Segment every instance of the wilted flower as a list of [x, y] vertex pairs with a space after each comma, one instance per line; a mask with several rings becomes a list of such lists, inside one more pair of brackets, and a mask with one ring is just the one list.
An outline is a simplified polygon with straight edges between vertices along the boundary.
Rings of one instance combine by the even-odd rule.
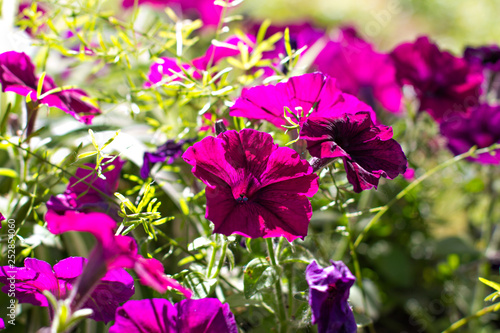
[[[20, 267], [0, 266], [0, 282], [6, 285], [1, 290], [8, 294], [11, 283], [15, 285], [15, 294], [20, 303], [30, 303], [37, 306], [46, 307], [50, 304], [42, 292], [46, 290], [53, 294], [57, 299], [67, 299], [87, 263], [87, 259], [80, 257], [70, 257], [60, 261], [52, 267], [47, 262], [32, 258], [25, 258], [25, 267]], [[108, 271], [100, 280], [88, 299], [83, 304], [83, 308], [93, 309], [92, 320], [108, 322], [114, 320], [116, 310], [120, 303], [127, 301], [134, 293], [134, 280], [124, 269], [116, 268]]]
[[338, 40], [328, 42], [319, 54], [314, 62], [318, 70], [336, 79], [337, 85], [342, 91], [356, 96], [374, 108], [377, 102], [390, 112], [401, 112], [401, 107], [402, 93], [399, 85], [396, 79], [396, 68], [390, 56], [376, 51], [371, 44], [361, 39], [353, 28], [343, 28]]
[[319, 117], [311, 117], [306, 120], [300, 133], [300, 138], [307, 141], [307, 148], [311, 156], [321, 159], [333, 159], [341, 157], [343, 161], [349, 183], [353, 184], [353, 190], [358, 193], [364, 190], [377, 187], [380, 177], [392, 179], [405, 172], [408, 163], [400, 145], [392, 137], [393, 133], [390, 127], [373, 125], [369, 114], [365, 112], [360, 112], [355, 114], [345, 114], [340, 116], [327, 118]]
[[145, 82], [144, 86], [147, 88], [162, 81], [165, 76], [169, 78], [167, 81], [175, 81], [180, 79], [180, 77], [174, 73], [179, 73], [179, 75], [184, 75], [182, 69], [191, 74], [194, 79], [202, 79], [202, 72], [208, 69], [209, 65], [214, 65], [218, 63], [224, 58], [236, 56], [240, 54], [240, 48], [245, 48], [251, 53], [256, 38], [251, 35], [246, 35], [246, 37], [242, 38], [238, 36], [232, 36], [228, 38], [220, 45], [211, 45], [203, 56], [193, 59], [191, 64], [185, 63], [178, 63], [176, 58], [161, 57], [155, 63], [151, 65], [148, 75], [149, 82]]
[[118, 188], [121, 170], [125, 162], [118, 157], [104, 158], [100, 165], [103, 170], [100, 170], [102, 174], [101, 178], [95, 170], [97, 165], [90, 163], [85, 164], [86, 168], [78, 168], [74, 177], [70, 178], [69, 183], [65, 192], [56, 196], [52, 196], [46, 204], [48, 209], [61, 214], [68, 210], [75, 210], [83, 212], [98, 210], [116, 215], [117, 214], [109, 210], [112, 206], [109, 202], [109, 197], [113, 197]]
[[154, 332], [172, 332], [195, 333], [202, 332], [233, 333], [237, 333], [238, 331], [234, 316], [231, 312], [227, 303], [222, 304], [218, 299], [209, 298], [192, 300], [183, 300], [173, 306], [167, 299], [149, 299], [128, 301], [118, 309], [115, 323], [108, 332], [113, 333], [127, 332], [131, 333]]
[[312, 207], [307, 197], [313, 196], [318, 190], [317, 175], [313, 174], [312, 167], [292, 149], [275, 145], [270, 134], [250, 129], [244, 129], [239, 132], [232, 130], [224, 132], [215, 137], [207, 137], [186, 150], [182, 158], [193, 167], [192, 173], [207, 185], [206, 190], [207, 204], [205, 217], [215, 224], [214, 232], [226, 235], [237, 234], [252, 238], [263, 237], [263, 238], [283, 236], [291, 241], [299, 237], [305, 238], [312, 213]]
[[[344, 93], [336, 87], [336, 80], [320, 73], [312, 73], [290, 78], [288, 81], [274, 85], [258, 86], [243, 90], [241, 96], [230, 109], [231, 116], [266, 120], [278, 127], [289, 125], [284, 117], [284, 108], [286, 107], [293, 113], [300, 117], [302, 113], [306, 114], [313, 110], [310, 116], [327, 117], [332, 117], [348, 113], [355, 113], [361, 111], [369, 112], [374, 122], [376, 121], [376, 114], [370, 107], [353, 96]], [[301, 117], [301, 121], [305, 121], [306, 117]]]
[[[485, 104], [480, 104], [472, 109], [469, 115], [457, 115], [440, 124], [440, 128], [441, 134], [447, 138], [448, 142], [448, 148], [456, 155], [464, 153], [474, 146], [478, 148], [484, 148], [500, 142], [500, 106], [492, 106]], [[500, 164], [499, 149], [492, 154], [486, 153], [478, 155], [477, 158], [469, 158], [469, 160], [485, 164]]]
[[147, 152], [144, 153], [143, 162], [143, 166], [141, 167], [140, 174], [143, 179], [146, 179], [149, 175], [151, 168], [157, 163], [162, 163], [166, 161], [168, 165], [169, 164], [173, 164], [174, 160], [180, 157], [183, 153], [182, 146], [187, 143], [193, 142], [195, 139], [182, 139], [177, 142], [173, 140], [167, 140], [167, 142], [157, 148], [156, 152], [153, 153]]
[[127, 236], [115, 235], [116, 223], [112, 218], [102, 213], [80, 213], [73, 211], [68, 211], [63, 215], [59, 215], [50, 210], [46, 213], [47, 229], [54, 234], [59, 234], [70, 231], [90, 232], [96, 238], [97, 242], [92, 252], [89, 257], [89, 262], [82, 274], [80, 281], [79, 289], [82, 297], [86, 291], [93, 286], [93, 282], [100, 274], [104, 274], [111, 269], [118, 268], [127, 268], [134, 269], [139, 278], [141, 283], [151, 287], [163, 294], [170, 287], [178, 290], [186, 296], [190, 298], [191, 292], [187, 289], [183, 288], [178, 282], [168, 277], [164, 273], [164, 267], [157, 259], [146, 259], [137, 253], [137, 245], [134, 239]]
[[392, 57], [396, 65], [397, 77], [400, 85], [412, 85], [420, 102], [419, 110], [428, 112], [437, 122], [449, 117], [458, 112], [465, 113], [467, 108], [477, 104], [480, 95], [483, 76], [479, 67], [471, 65], [465, 60], [454, 56], [448, 52], [442, 51], [426, 37], [420, 37], [413, 43], [404, 43], [395, 48], [392, 52]]
[[356, 333], [357, 327], [353, 313], [348, 303], [349, 293], [350, 289], [355, 282], [355, 278], [344, 263], [340, 261], [331, 261], [331, 267], [323, 268], [314, 261], [306, 267], [306, 279], [309, 286], [309, 302], [312, 312], [312, 323], [318, 325], [318, 333]]

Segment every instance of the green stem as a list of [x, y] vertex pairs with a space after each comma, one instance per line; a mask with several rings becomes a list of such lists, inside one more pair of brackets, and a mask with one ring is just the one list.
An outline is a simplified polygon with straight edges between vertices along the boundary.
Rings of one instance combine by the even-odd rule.
[[[487, 169], [488, 173], [488, 179], [486, 180], [487, 188], [487, 194], [489, 198], [489, 202], [487, 212], [482, 221], [481, 230], [480, 246], [482, 250], [482, 256], [480, 259], [478, 267], [478, 277], [480, 277], [488, 279], [491, 270], [490, 265], [487, 259], [487, 251], [492, 237], [493, 219], [493, 213], [495, 206], [496, 196], [492, 185], [495, 177], [493, 175], [493, 169], [491, 167]], [[484, 303], [483, 299], [484, 299], [487, 286], [478, 279], [476, 283], [473, 301], [471, 311], [472, 314], [480, 310]], [[478, 320], [473, 320], [471, 323], [471, 331], [477, 331], [480, 329]]]
[[226, 254], [228, 245], [228, 243], [225, 237], [224, 236], [223, 241], [222, 252], [214, 276], [211, 277], [214, 278], [218, 276], [224, 264], [226, 258]]
[[[218, 245], [216, 243], [213, 247], [211, 256], [208, 267], [207, 268], [207, 277], [210, 277], [211, 275], [212, 270], [215, 263], [216, 255], [218, 249]], [[217, 233], [215, 236], [215, 237], [217, 243]]]
[[467, 317], [461, 319], [453, 324], [448, 328], [441, 333], [448, 333], [455, 332], [455, 331], [469, 322], [474, 319], [480, 318], [482, 316], [488, 313], [496, 311], [496, 309], [500, 306], [500, 302], [498, 302], [482, 309], [471, 315]]
[[444, 169], [462, 160], [472, 156], [476, 154], [487, 153], [500, 148], [500, 144], [494, 144], [486, 148], [478, 149], [474, 146], [467, 152], [456, 156], [435, 167], [424, 174], [411, 183], [405, 188], [396, 195], [387, 205], [383, 206], [380, 210], [370, 221], [365, 227], [359, 235], [354, 243], [354, 248], [357, 248], [362, 241], [365, 235], [376, 222], [398, 201], [409, 193], [413, 189], [426, 179], [435, 173]]
[[266, 238], [268, 253], [272, 265], [278, 275], [278, 278], [275, 284], [276, 296], [276, 300], [278, 309], [277, 316], [280, 323], [280, 328], [279, 332], [286, 333], [288, 330], [287, 316], [283, 300], [283, 294], [282, 290], [280, 273], [281, 269], [276, 259], [273, 244], [273, 238]]

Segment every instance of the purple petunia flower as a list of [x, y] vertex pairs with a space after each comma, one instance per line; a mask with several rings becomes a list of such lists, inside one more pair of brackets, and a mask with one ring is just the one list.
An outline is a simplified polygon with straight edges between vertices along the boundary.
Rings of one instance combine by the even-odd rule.
[[468, 107], [476, 105], [480, 96], [483, 77], [480, 67], [471, 65], [465, 60], [454, 56], [448, 52], [442, 51], [426, 37], [420, 37], [413, 43], [405, 43], [400, 45], [393, 50], [391, 55], [396, 65], [397, 73], [396, 75], [400, 85], [412, 85], [420, 102], [419, 110], [428, 112], [438, 122], [451, 116], [455, 113], [465, 113]]
[[[492, 106], [485, 104], [480, 104], [472, 109], [469, 115], [457, 115], [440, 124], [440, 128], [441, 134], [447, 138], [448, 142], [448, 148], [456, 155], [464, 153], [474, 146], [480, 148], [484, 148], [496, 143], [500, 142], [500, 106]], [[486, 153], [478, 155], [477, 158], [469, 158], [469, 160], [478, 162], [484, 164], [500, 164], [500, 152], [498, 149], [494, 155]]]
[[328, 42], [318, 56], [314, 62], [318, 70], [336, 79], [337, 85], [342, 91], [356, 96], [373, 107], [375, 107], [376, 101], [386, 109], [391, 112], [401, 112], [401, 107], [402, 93], [399, 85], [396, 79], [396, 69], [391, 57], [387, 54], [380, 53], [374, 50], [373, 46], [359, 37], [353, 28], [343, 28], [338, 40]]
[[[47, 262], [31, 258], [25, 258], [25, 267], [20, 268], [7, 266], [0, 267], [0, 282], [6, 285], [1, 290], [7, 294], [12, 283], [15, 287], [15, 294], [20, 303], [30, 303], [37, 306], [49, 307], [48, 299], [43, 295], [43, 291], [48, 290], [58, 299], [66, 299], [69, 295], [87, 263], [87, 259], [80, 257], [70, 257], [60, 261], [52, 267]], [[124, 269], [116, 268], [107, 272], [98, 282], [97, 286], [82, 307], [93, 309], [93, 314], [89, 317], [95, 320], [107, 322], [114, 320], [116, 310], [120, 304], [128, 300], [134, 293], [134, 280]]]
[[[243, 90], [240, 98], [237, 99], [230, 110], [230, 116], [241, 117], [266, 120], [278, 127], [288, 124], [284, 117], [284, 107], [288, 107], [291, 111], [299, 116], [302, 111], [305, 115], [312, 109], [314, 109], [310, 116], [327, 117], [332, 117], [348, 113], [355, 113], [361, 111], [369, 112], [374, 122], [376, 122], [376, 114], [370, 107], [350, 94], [346, 94], [336, 87], [336, 80], [320, 73], [312, 73], [299, 76], [292, 77], [286, 82], [279, 83], [275, 85], [262, 86], [258, 86]], [[302, 117], [302, 123], [307, 118]]]
[[464, 52], [464, 59], [473, 64], [477, 64], [485, 68], [496, 72], [500, 71], [500, 47], [497, 45], [490, 45], [488, 46], [482, 46], [477, 48], [467, 47]]
[[306, 267], [306, 280], [309, 286], [309, 302], [312, 312], [312, 323], [318, 325], [318, 333], [356, 333], [357, 327], [353, 313], [348, 303], [349, 292], [355, 281], [355, 278], [344, 263], [340, 261], [331, 261], [331, 267], [323, 268], [314, 261]]
[[0, 330], [2, 330], [6, 328], [5, 325], [4, 321], [1, 317], [0, 320]]
[[1, 222], [7, 219], [2, 215], [4, 214], [0, 213], [0, 229], [1, 227]]
[[153, 153], [147, 152], [144, 153], [143, 161], [143, 165], [140, 171], [140, 175], [143, 179], [147, 179], [150, 173], [151, 168], [157, 163], [162, 163], [166, 161], [168, 165], [169, 164], [173, 164], [174, 160], [182, 156], [183, 152], [182, 146], [187, 143], [193, 142], [196, 139], [182, 139], [177, 142], [173, 140], [167, 140], [167, 142], [157, 148], [156, 152]]
[[214, 65], [220, 62], [222, 59], [239, 55], [240, 51], [239, 47], [243, 47], [247, 48], [248, 52], [252, 51], [255, 41], [255, 37], [251, 35], [246, 35], [246, 37], [242, 38], [238, 36], [231, 36], [225, 40], [223, 45], [211, 45], [203, 56], [193, 59], [192, 64], [193, 67], [188, 63], [179, 64], [175, 58], [171, 58], [165, 57], [158, 59], [155, 63], [151, 65], [148, 75], [148, 82], [145, 82], [144, 87], [148, 88], [162, 81], [165, 76], [169, 78], [164, 82], [176, 81], [181, 78], [173, 73], [179, 73], [183, 76], [182, 69], [183, 69], [190, 73], [194, 79], [202, 79], [202, 72], [208, 69], [209, 65]]
[[[164, 7], [168, 6], [174, 8], [174, 9], [179, 8], [181, 12], [187, 14], [194, 13], [194, 16], [199, 16], [203, 22], [205, 26], [217, 26], [221, 18], [223, 7], [218, 5], [215, 5], [213, 0], [138, 0], [138, 5], [143, 5], [147, 4], [156, 7]], [[135, 0], [123, 0], [122, 5], [125, 8], [131, 8], [134, 4]]]
[[109, 330], [110, 333], [128, 332], [130, 333], [153, 332], [172, 332], [195, 333], [202, 332], [233, 333], [237, 333], [238, 331], [234, 316], [231, 312], [227, 303], [222, 304], [218, 299], [208, 298], [203, 299], [192, 300], [184, 300], [174, 305], [165, 299], [155, 299], [133, 300], [127, 302], [117, 310], [117, 315], [115, 323]]
[[[48, 94], [47, 93], [57, 87], [51, 77], [46, 75], [43, 82], [41, 92], [41, 96], [37, 96], [37, 89], [39, 82], [39, 78], [35, 76], [35, 68], [30, 59], [25, 53], [20, 53], [13, 51], [0, 54], [0, 82], [2, 85], [2, 92], [10, 91], [23, 96], [29, 96], [36, 105], [45, 104], [49, 106], [58, 108], [69, 114], [79, 121], [86, 124], [91, 124], [94, 116], [102, 113], [99, 109], [85, 100], [89, 97], [85, 92], [79, 89], [68, 89]], [[30, 114], [29, 121], [34, 122], [35, 114]]]
[[270, 134], [250, 129], [244, 129], [239, 132], [232, 130], [223, 132], [216, 137], [207, 137], [186, 150], [182, 158], [193, 167], [192, 171], [194, 175], [207, 185], [206, 190], [207, 203], [205, 217], [215, 224], [214, 232], [226, 235], [238, 234], [251, 238], [263, 237], [263, 238], [284, 236], [289, 241], [306, 236], [312, 212], [312, 207], [307, 197], [312, 197], [318, 190], [318, 177], [314, 174], [311, 166], [292, 149], [275, 145]]
[[[317, 28], [308, 22], [303, 22], [294, 24], [278, 26], [279, 25], [272, 25], [267, 28], [264, 38], [266, 39], [277, 33], [285, 34], [285, 29], [288, 28], [289, 30], [290, 45], [293, 50], [298, 50], [305, 47], [303, 54], [320, 39], [325, 36], [325, 31]], [[287, 73], [288, 68], [279, 62], [287, 56], [284, 37], [283, 37], [274, 44], [274, 49], [269, 51], [262, 52], [262, 59], [271, 59], [273, 66], [280, 69], [283, 73]], [[275, 71], [270, 67], [264, 67], [264, 75], [267, 76], [276, 75]], [[253, 34], [257, 35], [260, 25], [254, 25], [250, 30]]]
[[300, 132], [300, 138], [307, 141], [307, 148], [311, 156], [321, 159], [332, 159], [342, 157], [349, 183], [353, 184], [353, 190], [358, 193], [364, 190], [377, 187], [380, 177], [393, 179], [406, 171], [407, 161], [401, 147], [392, 137], [392, 128], [384, 126], [374, 126], [368, 113], [364, 112], [353, 114], [345, 114], [341, 116], [327, 118], [311, 117], [306, 120]]
[[146, 259], [137, 253], [137, 245], [133, 238], [126, 236], [115, 235], [116, 223], [112, 218], [102, 213], [80, 213], [73, 211], [66, 211], [65, 215], [59, 215], [50, 210], [46, 213], [47, 229], [54, 234], [59, 234], [70, 231], [90, 232], [96, 238], [97, 242], [89, 258], [89, 263], [82, 274], [81, 283], [81, 296], [85, 295], [85, 291], [93, 286], [93, 281], [105, 272], [115, 268], [125, 268], [134, 269], [139, 278], [141, 283], [163, 293], [169, 288], [177, 289], [187, 297], [191, 297], [191, 291], [183, 287], [176, 281], [168, 277], [164, 274], [164, 267], [157, 259]]
[[74, 177], [70, 178], [69, 183], [65, 192], [56, 196], [52, 196], [46, 204], [48, 209], [61, 214], [68, 210], [75, 210], [83, 212], [99, 210], [104, 212], [108, 212], [113, 208], [109, 201], [109, 197], [114, 197], [114, 194], [118, 188], [120, 175], [121, 170], [125, 162], [118, 157], [114, 158], [103, 158], [101, 165], [103, 167], [102, 174], [106, 179], [102, 179], [95, 171], [95, 164], [89, 163], [85, 164], [86, 168], [78, 168]]
[[[20, 17], [21, 15], [21, 20], [25, 19], [26, 20], [30, 18], [28, 16], [24, 14], [24, 10], [30, 8], [31, 8], [33, 2], [31, 1], [24, 1], [20, 3], [19, 2], [18, 10]], [[46, 10], [42, 4], [38, 3], [36, 3], [36, 13], [42, 16], [46, 14]], [[28, 27], [25, 30], [27, 34], [28, 34], [33, 37], [34, 35], [32, 28]], [[42, 28], [44, 27], [42, 24]]]

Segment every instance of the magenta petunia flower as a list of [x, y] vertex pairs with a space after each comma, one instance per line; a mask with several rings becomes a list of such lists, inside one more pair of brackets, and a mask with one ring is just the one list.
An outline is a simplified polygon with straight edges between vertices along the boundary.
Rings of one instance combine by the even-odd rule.
[[6, 328], [5, 325], [4, 321], [1, 317], [0, 320], [0, 330], [2, 330]]
[[400, 85], [412, 85], [420, 102], [419, 110], [428, 112], [438, 122], [451, 116], [455, 113], [465, 113], [468, 107], [476, 105], [480, 96], [483, 77], [480, 66], [470, 65], [465, 59], [456, 57], [448, 52], [442, 51], [426, 37], [420, 37], [413, 43], [405, 43], [400, 45], [393, 50], [391, 55], [396, 65], [397, 73], [396, 75]]
[[239, 132], [232, 130], [224, 132], [215, 137], [207, 137], [186, 150], [182, 158], [193, 167], [192, 171], [194, 175], [207, 185], [206, 189], [207, 205], [205, 217], [216, 225], [213, 233], [220, 233], [225, 235], [238, 234], [251, 238], [263, 237], [263, 238], [283, 236], [291, 241], [299, 237], [303, 239], [306, 235], [312, 212], [311, 204], [307, 198], [313, 196], [318, 190], [317, 178], [308, 162], [300, 159], [297, 153], [289, 148], [276, 146], [269, 134], [250, 129], [245, 129]]
[[[221, 18], [223, 7], [218, 5], [215, 5], [213, 0], [138, 0], [138, 5], [143, 5], [147, 4], [156, 7], [164, 7], [168, 6], [174, 9], [179, 9], [180, 12], [185, 14], [189, 17], [200, 17], [205, 26], [217, 26]], [[134, 4], [135, 0], [123, 0], [122, 5], [125, 8], [131, 8]], [[195, 15], [190, 15], [192, 13]]]
[[479, 65], [485, 68], [496, 72], [500, 71], [500, 47], [497, 45], [489, 45], [475, 48], [471, 47], [467, 47], [464, 52], [464, 59], [470, 63]]
[[[20, 53], [13, 51], [0, 54], [0, 82], [2, 85], [2, 92], [10, 91], [23, 96], [30, 96], [31, 100], [38, 104], [45, 104], [49, 106], [58, 108], [69, 114], [79, 121], [86, 124], [91, 124], [93, 117], [101, 113], [98, 108], [86, 101], [88, 95], [83, 91], [79, 89], [68, 89], [44, 95], [53, 89], [57, 88], [53, 80], [50, 76], [46, 75], [42, 85], [40, 100], [37, 96], [37, 89], [39, 82], [39, 78], [35, 76], [35, 68], [30, 59], [25, 53]], [[34, 119], [29, 120], [34, 122]]]
[[210, 298], [198, 299], [183, 300], [173, 306], [167, 299], [155, 299], [133, 300], [127, 302], [117, 310], [117, 315], [115, 323], [109, 330], [110, 333], [128, 332], [132, 333], [153, 332], [172, 332], [195, 333], [202, 332], [233, 333], [237, 333], [238, 331], [234, 316], [231, 312], [227, 303], [222, 304], [218, 299]]
[[[31, 8], [33, 2], [31, 1], [24, 1], [20, 3], [19, 4], [18, 9], [19, 15], [21, 20], [26, 20], [30, 18], [24, 13], [25, 8], [26, 9]], [[43, 16], [44, 15], [45, 15], [47, 11], [43, 5], [37, 2], [36, 7], [36, 12]], [[25, 30], [27, 34], [28, 34], [33, 37], [34, 35], [32, 29], [33, 28], [27, 27]], [[44, 25], [42, 25], [43, 29]]]
[[[71, 257], [62, 260], [53, 266], [44, 261], [31, 258], [25, 258], [25, 267], [16, 267], [4, 266], [0, 267], [0, 282], [6, 285], [1, 290], [8, 294], [11, 283], [15, 284], [15, 294], [20, 303], [30, 303], [37, 306], [48, 307], [49, 303], [42, 291], [48, 290], [58, 299], [66, 299], [70, 294], [87, 263], [87, 259], [80, 257]], [[99, 280], [98, 284], [82, 307], [93, 309], [93, 314], [89, 317], [95, 320], [107, 322], [114, 320], [116, 310], [120, 304], [128, 300], [134, 293], [134, 280], [124, 269], [116, 268], [109, 271]]]
[[151, 169], [155, 164], [160, 163], [167, 162], [167, 164], [172, 164], [174, 160], [182, 156], [183, 152], [183, 145], [192, 142], [196, 139], [182, 139], [177, 142], [173, 140], [167, 140], [167, 142], [162, 145], [160, 145], [154, 153], [146, 152], [144, 153], [143, 162], [143, 166], [141, 167], [140, 174], [143, 179], [149, 178], [148, 177]]
[[368, 113], [361, 112], [356, 114], [346, 114], [336, 117], [325, 118], [321, 117], [310, 117], [305, 122], [300, 133], [300, 138], [307, 141], [307, 149], [312, 156], [321, 159], [329, 159], [342, 158], [349, 183], [353, 184], [353, 190], [358, 193], [365, 190], [377, 187], [380, 177], [393, 179], [406, 171], [407, 161], [401, 147], [392, 137], [393, 133], [390, 127], [373, 125]]
[[[472, 109], [469, 115], [458, 115], [445, 121], [440, 124], [440, 130], [442, 135], [448, 139], [448, 148], [456, 155], [464, 153], [474, 146], [480, 148], [484, 148], [496, 143], [500, 143], [500, 106], [492, 106], [485, 104], [480, 104]], [[469, 158], [469, 160], [478, 162], [484, 164], [500, 164], [500, 149], [494, 155], [485, 153], [478, 155], [477, 158]]]
[[[258, 86], [243, 90], [240, 98], [237, 99], [230, 110], [230, 116], [241, 117], [266, 120], [278, 127], [288, 124], [284, 117], [284, 108], [287, 107], [294, 113], [300, 116], [301, 112], [307, 114], [311, 109], [315, 109], [310, 116], [327, 117], [333, 117], [347, 113], [353, 114], [357, 112], [364, 111], [369, 112], [374, 122], [376, 122], [376, 114], [369, 106], [362, 102], [352, 95], [343, 93], [336, 85], [336, 80], [320, 73], [312, 73], [294, 77], [291, 77], [288, 81], [279, 83], [275, 85]], [[305, 121], [306, 117], [301, 117], [301, 122]]]
[[115, 208], [110, 202], [118, 188], [121, 170], [125, 162], [118, 157], [115, 158], [104, 158], [101, 164], [102, 168], [102, 175], [105, 179], [99, 177], [95, 170], [96, 165], [91, 163], [84, 164], [87, 168], [78, 168], [74, 177], [70, 178], [69, 183], [65, 192], [56, 196], [52, 196], [46, 204], [48, 209], [61, 214], [68, 210], [75, 210], [83, 212], [98, 210], [116, 215], [112, 208], [119, 209], [115, 204]]
[[97, 242], [89, 258], [89, 264], [82, 274], [81, 285], [82, 292], [92, 287], [92, 283], [100, 272], [105, 272], [115, 268], [126, 268], [133, 269], [139, 277], [142, 284], [149, 286], [163, 294], [169, 288], [177, 289], [187, 297], [191, 297], [191, 291], [183, 287], [176, 281], [168, 277], [164, 274], [164, 267], [157, 259], [146, 259], [137, 253], [137, 245], [133, 238], [126, 236], [115, 236], [116, 223], [112, 218], [102, 213], [80, 213], [73, 211], [66, 211], [65, 215], [60, 215], [50, 210], [46, 214], [45, 218], [47, 222], [47, 229], [54, 234], [60, 234], [69, 231], [89, 232], [96, 238]]
[[194, 79], [202, 79], [202, 72], [208, 69], [209, 65], [215, 65], [225, 58], [232, 57], [239, 55], [240, 51], [239, 47], [243, 47], [247, 48], [248, 52], [252, 51], [255, 41], [255, 37], [251, 35], [246, 35], [245, 39], [238, 36], [232, 36], [223, 41], [224, 45], [211, 45], [203, 56], [193, 59], [192, 65], [185, 63], [179, 64], [176, 58], [170, 58], [166, 57], [160, 58], [153, 64], [151, 66], [148, 75], [148, 82], [145, 82], [144, 87], [148, 88], [160, 82], [165, 79], [165, 82], [175, 81], [180, 80], [180, 77], [174, 73], [178, 73], [183, 76], [182, 68], [183, 69], [190, 73]]
[[377, 102], [386, 109], [391, 112], [401, 112], [401, 107], [402, 93], [399, 85], [396, 79], [396, 68], [390, 56], [376, 51], [371, 44], [361, 39], [353, 28], [342, 28], [338, 40], [328, 42], [317, 57], [314, 62], [318, 70], [336, 79], [337, 85], [342, 91], [356, 96], [374, 108]]
[[323, 268], [314, 261], [306, 267], [306, 280], [309, 286], [309, 302], [312, 312], [312, 323], [318, 325], [318, 333], [356, 333], [357, 327], [353, 313], [348, 303], [350, 289], [355, 282], [355, 278], [344, 263], [340, 261], [331, 261], [331, 267]]

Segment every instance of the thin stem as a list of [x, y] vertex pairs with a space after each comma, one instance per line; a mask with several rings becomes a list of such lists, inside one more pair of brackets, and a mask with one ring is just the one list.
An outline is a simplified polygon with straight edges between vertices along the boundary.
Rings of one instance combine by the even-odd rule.
[[[212, 270], [215, 263], [216, 255], [218, 249], [218, 245], [216, 243], [213, 247], [211, 256], [208, 267], [207, 268], [207, 277], [210, 277], [211, 275]], [[218, 236], [216, 233], [215, 239], [216, 237], [216, 242]]]
[[[280, 274], [278, 274], [278, 279], [275, 284], [276, 295], [276, 299], [278, 308], [277, 316], [280, 323], [280, 332], [285, 333], [288, 331], [287, 318], [286, 312], [283, 300], [283, 295], [281, 283], [281, 279]], [[270, 258], [271, 264], [277, 273], [280, 273], [281, 269], [277, 262], [274, 250], [273, 243], [273, 238], [267, 238], [266, 240], [269, 258]]]
[[218, 265], [217, 266], [216, 271], [214, 275], [212, 278], [218, 277], [219, 274], [225, 262], [227, 249], [228, 247], [228, 243], [225, 237], [223, 239], [223, 243], [222, 250]]
[[472, 320], [480, 317], [488, 313], [493, 312], [500, 306], [500, 302], [498, 302], [482, 309], [471, 315], [461, 319], [453, 324], [448, 328], [441, 333], [449, 333], [454, 332], [458, 329], [466, 324]]
[[383, 206], [380, 210], [370, 221], [365, 227], [359, 235], [354, 243], [354, 247], [357, 248], [362, 241], [365, 235], [376, 222], [398, 201], [409, 193], [413, 189], [426, 179], [435, 173], [444, 169], [462, 160], [472, 156], [476, 154], [488, 153], [496, 149], [500, 149], [500, 144], [494, 144], [486, 148], [478, 149], [474, 146], [467, 152], [456, 156], [435, 167], [424, 174], [411, 183], [405, 188], [396, 195], [387, 205]]

